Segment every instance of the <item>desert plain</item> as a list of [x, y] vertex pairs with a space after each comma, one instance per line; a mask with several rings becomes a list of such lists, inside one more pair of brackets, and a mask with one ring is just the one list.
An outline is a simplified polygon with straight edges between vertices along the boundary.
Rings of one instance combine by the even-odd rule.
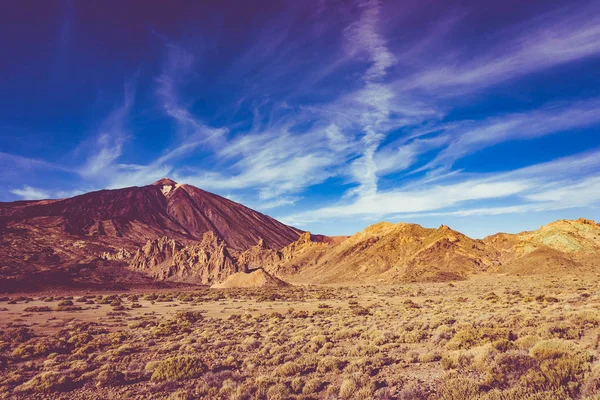
[[1, 344], [0, 396], [7, 399], [142, 399], [541, 399], [597, 399], [600, 388], [599, 348], [600, 342], [600, 285], [597, 273], [563, 275], [527, 275], [485, 274], [454, 282], [415, 282], [398, 285], [302, 285], [282, 287], [211, 289], [207, 288], [58, 293], [27, 293], [2, 297], [0, 304]]

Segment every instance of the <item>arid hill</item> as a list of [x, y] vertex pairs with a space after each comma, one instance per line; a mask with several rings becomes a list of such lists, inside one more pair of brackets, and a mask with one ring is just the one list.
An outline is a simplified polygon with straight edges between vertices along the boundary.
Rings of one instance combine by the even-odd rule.
[[501, 233], [484, 238], [484, 242], [487, 246], [497, 249], [500, 253], [501, 271], [515, 273], [532, 273], [559, 272], [563, 270], [573, 270], [579, 268], [592, 268], [597, 266], [598, 255], [600, 254], [600, 226], [591, 220], [581, 218], [577, 220], [559, 220], [541, 227], [537, 230], [513, 234]]
[[294, 243], [287, 246], [288, 252], [286, 259], [263, 267], [267, 270], [293, 283], [330, 283], [347, 284], [370, 283], [391, 283], [411, 281], [436, 281], [464, 279], [474, 274], [496, 272], [517, 274], [558, 273], [597, 268], [600, 251], [600, 226], [591, 220], [580, 219], [575, 221], [559, 220], [533, 231], [516, 234], [496, 234], [480, 240], [472, 239], [443, 225], [436, 229], [428, 229], [415, 224], [400, 223], [394, 224], [384, 222], [373, 225], [337, 244], [314, 243], [302, 245], [301, 250], [291, 250], [298, 244]]
[[[472, 239], [445, 226], [435, 229], [428, 229], [415, 224], [382, 222], [371, 226], [336, 245], [326, 245], [322, 243], [315, 243], [304, 245], [301, 251], [292, 251], [285, 262], [276, 267], [287, 272], [294, 269], [299, 272], [290, 278], [291, 282], [326, 283], [345, 283], [350, 284], [379, 282], [390, 283], [417, 280], [439, 280], [462, 279], [473, 273], [489, 270], [498, 265], [499, 252], [486, 246], [482, 241]], [[273, 270], [272, 266], [265, 269]]]
[[258, 269], [250, 272], [238, 272], [226, 278], [223, 282], [212, 285], [211, 288], [223, 289], [230, 288], [245, 288], [284, 287], [289, 286], [289, 284], [280, 279], [273, 277], [262, 269]]
[[[118, 263], [122, 267], [126, 259], [150, 240], [156, 240], [164, 236], [186, 245], [202, 243], [205, 233], [210, 232], [230, 249], [243, 251], [259, 243], [267, 249], [279, 249], [296, 240], [303, 232], [233, 201], [188, 185], [179, 184], [169, 179], [163, 179], [147, 186], [93, 192], [65, 199], [0, 203], [0, 275], [2, 279], [0, 290], [26, 289], [31, 286], [58, 285], [85, 285], [91, 275], [103, 276], [106, 285], [117, 284], [123, 280], [131, 280], [130, 273], [119, 268], [111, 271]], [[88, 278], [80, 279], [84, 274]]]

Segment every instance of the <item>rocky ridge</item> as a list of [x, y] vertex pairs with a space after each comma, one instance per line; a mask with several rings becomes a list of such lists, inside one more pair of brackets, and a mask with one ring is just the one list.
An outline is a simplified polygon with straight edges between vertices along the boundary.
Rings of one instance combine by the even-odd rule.
[[[317, 284], [330, 283], [341, 284], [394, 283], [413, 281], [439, 281], [465, 279], [474, 274], [493, 272], [525, 273], [573, 271], [593, 265], [593, 261], [600, 250], [600, 226], [589, 220], [563, 221], [554, 222], [535, 231], [516, 234], [497, 234], [480, 240], [471, 238], [444, 225], [436, 229], [425, 228], [416, 224], [382, 222], [374, 225], [342, 241], [319, 241], [307, 231], [296, 240], [279, 250], [267, 249], [262, 241], [244, 251], [227, 250], [225, 245], [211, 247], [216, 253], [217, 266], [212, 265], [209, 257], [194, 257], [197, 251], [204, 252], [206, 248], [192, 250], [194, 246], [182, 248], [166, 263], [161, 264], [162, 272], [152, 275], [157, 278], [215, 284], [231, 273], [246, 272], [260, 268], [271, 275], [292, 283], [303, 284]], [[199, 260], [190, 267], [190, 259]]]

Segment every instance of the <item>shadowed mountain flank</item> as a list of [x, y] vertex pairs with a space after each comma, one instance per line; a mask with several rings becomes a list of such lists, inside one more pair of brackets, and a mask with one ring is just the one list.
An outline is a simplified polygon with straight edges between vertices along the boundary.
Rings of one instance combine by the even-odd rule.
[[[99, 256], [106, 263], [123, 262], [127, 254], [134, 254], [138, 248], [150, 241], [159, 239], [164, 236], [187, 245], [203, 241], [205, 234], [209, 232], [230, 249], [245, 251], [260, 242], [267, 249], [279, 249], [293, 242], [301, 235], [301, 231], [235, 202], [189, 185], [179, 184], [169, 179], [162, 179], [148, 186], [92, 192], [66, 199], [0, 203], [0, 274], [5, 280], [18, 281], [27, 280], [39, 273], [52, 274], [78, 266], [99, 266]], [[70, 279], [63, 279], [65, 285], [69, 285]], [[116, 256], [115, 252], [121, 252], [121, 257]]]

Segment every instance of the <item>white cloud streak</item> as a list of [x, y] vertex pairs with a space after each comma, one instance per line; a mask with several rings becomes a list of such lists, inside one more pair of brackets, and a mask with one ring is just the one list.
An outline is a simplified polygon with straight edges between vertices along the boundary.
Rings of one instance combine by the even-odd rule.
[[12, 193], [18, 196], [24, 200], [36, 200], [47, 199], [52, 196], [45, 190], [26, 185], [19, 189], [14, 189], [8, 190]]
[[504, 32], [496, 38], [498, 44], [489, 47], [487, 52], [473, 57], [467, 54], [456, 54], [452, 59], [440, 60], [438, 64], [420, 71], [415, 75], [398, 81], [396, 86], [397, 90], [423, 90], [432, 91], [441, 96], [449, 95], [453, 96], [470, 92], [504, 81], [515, 79], [532, 73], [596, 55], [600, 52], [600, 18], [594, 8], [582, 7], [576, 11], [560, 10], [544, 15], [532, 21], [527, 21], [517, 28]]
[[[475, 215], [490, 215], [531, 211], [544, 211], [594, 205], [600, 203], [600, 150], [589, 152], [507, 172], [484, 175], [480, 177], [453, 175], [455, 182], [443, 184], [425, 184], [415, 188], [401, 188], [362, 197], [353, 202], [299, 213], [283, 218], [286, 223], [302, 225], [311, 222], [339, 218], [353, 218], [362, 216], [399, 218], [405, 217], [448, 215], [464, 216]], [[460, 210], [453, 210], [451, 208], [479, 201], [493, 199], [502, 200], [512, 204], [495, 207], [467, 207]]]
[[375, 153], [381, 142], [385, 137], [385, 133], [381, 126], [387, 120], [390, 113], [390, 103], [395, 94], [381, 82], [387, 71], [395, 63], [395, 57], [387, 48], [385, 40], [377, 31], [380, 8], [379, 0], [368, 0], [360, 3], [361, 15], [356, 23], [348, 27], [350, 47], [352, 53], [366, 53], [368, 59], [371, 64], [362, 76], [366, 86], [356, 94], [356, 100], [365, 106], [366, 112], [362, 113], [360, 120], [364, 135], [362, 139], [364, 150], [362, 157], [356, 160], [351, 167], [352, 173], [361, 185], [352, 191], [361, 196], [373, 195], [377, 190], [377, 165], [374, 159]]

